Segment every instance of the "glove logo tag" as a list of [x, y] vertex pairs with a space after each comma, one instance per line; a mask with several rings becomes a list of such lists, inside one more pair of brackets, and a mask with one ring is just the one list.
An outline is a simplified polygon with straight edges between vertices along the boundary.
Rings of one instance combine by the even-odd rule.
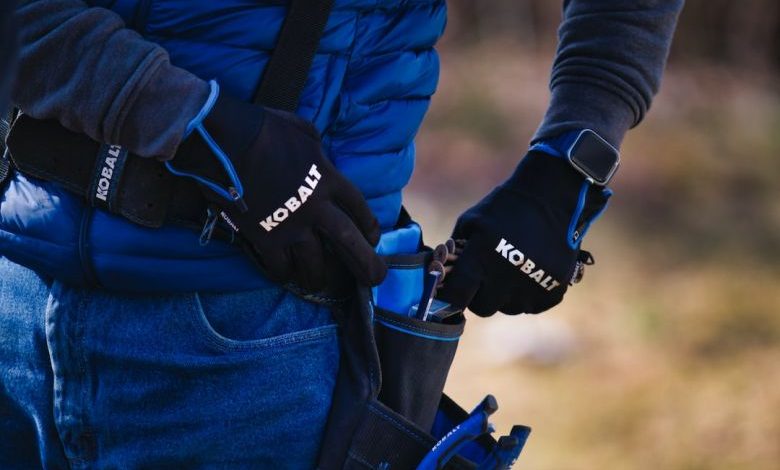
[[104, 159], [100, 173], [100, 177], [95, 188], [95, 197], [103, 201], [107, 202], [116, 164], [121, 155], [122, 147], [115, 145], [109, 146]]
[[299, 187], [297, 191], [297, 195], [290, 198], [285, 202], [283, 206], [278, 208], [264, 220], [259, 221], [259, 225], [268, 232], [272, 231], [276, 227], [287, 219], [290, 215], [301, 207], [313, 193], [320, 180], [322, 177], [317, 168], [317, 164], [313, 164], [304, 180], [304, 184]]
[[562, 284], [559, 281], [555, 280], [550, 275], [545, 276], [545, 271], [542, 269], [535, 269], [537, 264], [512, 245], [506, 239], [502, 238], [495, 250], [498, 253], [510, 263], [519, 269], [543, 288], [550, 292]]

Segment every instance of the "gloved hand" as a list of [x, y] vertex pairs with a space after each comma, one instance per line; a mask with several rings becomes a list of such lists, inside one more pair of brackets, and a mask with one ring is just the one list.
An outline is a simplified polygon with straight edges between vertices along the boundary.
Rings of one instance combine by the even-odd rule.
[[362, 285], [373, 286], [382, 281], [387, 269], [372, 247], [378, 243], [380, 235], [379, 225], [358, 189], [343, 176], [323, 154], [319, 134], [311, 124], [293, 114], [249, 104], [220, 93], [213, 81], [210, 102], [201, 114], [208, 113], [200, 123], [197, 117], [191, 125], [193, 132], [182, 144], [173, 159], [165, 164], [173, 173], [194, 178], [200, 183], [207, 199], [217, 206], [220, 218], [236, 232], [269, 278], [282, 283], [293, 282], [310, 291], [320, 291], [336, 283], [343, 283], [343, 275], [350, 275]]
[[459, 308], [467, 307], [479, 316], [488, 316], [500, 311], [508, 314], [539, 313], [553, 307], [561, 301], [574, 275], [577, 262], [586, 262], [586, 256], [580, 250], [580, 243], [590, 224], [605, 207], [611, 191], [591, 184], [562, 158], [532, 151], [521, 162], [511, 177], [458, 219], [452, 237], [466, 240], [465, 247], [439, 293], [439, 297]]

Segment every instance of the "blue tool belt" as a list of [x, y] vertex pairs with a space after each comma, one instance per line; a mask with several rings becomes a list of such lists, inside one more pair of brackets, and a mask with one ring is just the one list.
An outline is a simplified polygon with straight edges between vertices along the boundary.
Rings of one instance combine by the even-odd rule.
[[[383, 234], [377, 249], [390, 268], [386, 280], [375, 289], [357, 288], [351, 298], [338, 300], [306, 295], [307, 300], [328, 303], [340, 328], [341, 362], [319, 463], [321, 469], [407, 469], [411, 468], [506, 469], [521, 449], [528, 428], [514, 428], [510, 439], [497, 442], [488, 434], [487, 412], [480, 406], [469, 414], [442, 393], [465, 323], [463, 315], [452, 316], [445, 322], [421, 321], [408, 312], [421, 301], [427, 268], [433, 255], [423, 243], [420, 227], [403, 211], [395, 229]], [[0, 210], [0, 251], [10, 259], [64, 282], [138, 292], [212, 290], [221, 292], [261, 288], [269, 283], [234, 245], [216, 240], [205, 248], [198, 243], [198, 234], [188, 228], [169, 224], [156, 228], [134, 225], [118, 215], [86, 206], [79, 197], [56, 182], [17, 173], [7, 175], [0, 202], [12, 201], [7, 214]]]

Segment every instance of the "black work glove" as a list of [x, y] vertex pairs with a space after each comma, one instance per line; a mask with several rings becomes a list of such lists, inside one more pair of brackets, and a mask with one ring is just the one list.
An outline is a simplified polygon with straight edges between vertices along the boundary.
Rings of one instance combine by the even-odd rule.
[[578, 264], [588, 262], [579, 247], [583, 235], [592, 221], [605, 207], [611, 191], [585, 182], [585, 178], [573, 169], [566, 160], [539, 152], [530, 152], [519, 165], [511, 177], [458, 219], [453, 232], [453, 239], [466, 239], [465, 249], [446, 278], [438, 296], [459, 308], [467, 307], [479, 316], [488, 316], [500, 311], [508, 314], [539, 313], [553, 307], [561, 301], [574, 275]]
[[[293, 114], [245, 103], [221, 93], [213, 107], [203, 121], [182, 144], [173, 160], [167, 163], [169, 169], [176, 174], [193, 177], [200, 183], [206, 198], [214, 204], [219, 218], [237, 233], [249, 252], [270, 279], [283, 283], [293, 282], [308, 291], [321, 291], [336, 284], [345, 285], [344, 276], [351, 276], [362, 285], [372, 286], [382, 282], [387, 269], [372, 247], [378, 243], [380, 235], [379, 225], [359, 190], [346, 179], [323, 154], [319, 135], [314, 126]], [[221, 162], [216, 145], [225, 153]]]

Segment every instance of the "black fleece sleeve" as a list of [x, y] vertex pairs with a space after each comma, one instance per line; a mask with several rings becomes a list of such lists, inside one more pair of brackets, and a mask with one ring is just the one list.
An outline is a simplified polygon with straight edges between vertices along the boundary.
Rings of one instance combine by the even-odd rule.
[[617, 147], [622, 141], [625, 133], [643, 119], [659, 87], [679, 13], [683, 6], [684, 0], [565, 0], [564, 5], [563, 20], [559, 30], [559, 42], [550, 83], [552, 95], [550, 104], [543, 121], [534, 138], [534, 142], [576, 129], [591, 128]]
[[208, 84], [194, 75], [171, 64], [167, 53], [162, 47], [144, 39], [136, 32], [126, 28], [121, 18], [110, 10], [89, 6], [81, 0], [20, 0], [15, 15], [20, 31], [20, 46], [17, 77], [12, 92], [12, 102], [30, 116], [41, 119], [55, 119], [71, 130], [84, 133], [98, 141], [125, 146], [134, 153], [144, 156], [171, 157], [180, 143], [187, 124], [204, 104], [208, 95]]

